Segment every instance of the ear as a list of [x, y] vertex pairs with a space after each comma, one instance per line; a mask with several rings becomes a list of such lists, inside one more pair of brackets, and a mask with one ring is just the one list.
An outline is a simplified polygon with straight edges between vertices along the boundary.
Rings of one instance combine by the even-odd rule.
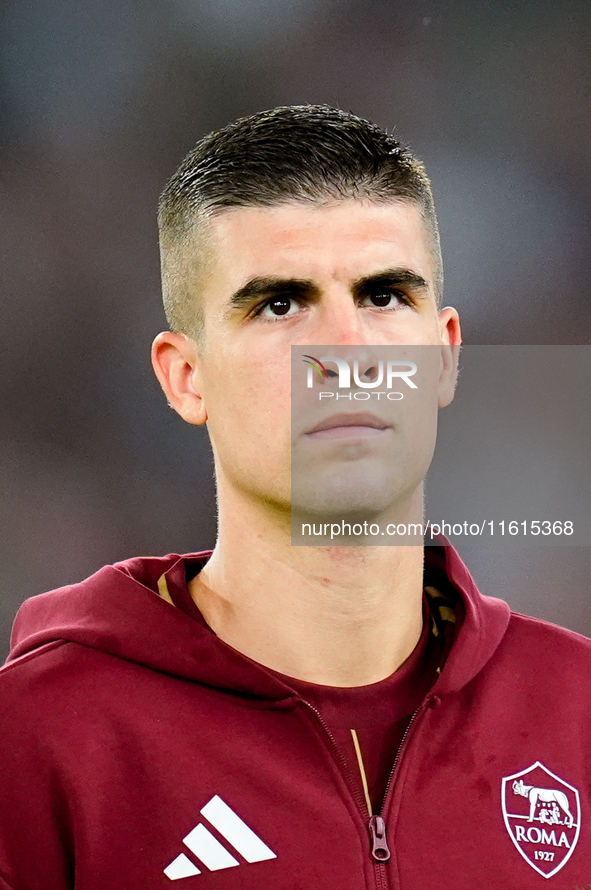
[[456, 310], [451, 307], [446, 307], [439, 312], [439, 320], [440, 333], [442, 344], [442, 363], [439, 381], [439, 408], [445, 407], [453, 401], [458, 373], [458, 365], [461, 341], [461, 330], [459, 316]]
[[153, 342], [151, 357], [154, 371], [170, 404], [184, 420], [191, 424], [202, 425], [207, 421], [207, 414], [200, 390], [200, 378], [197, 346], [193, 340], [186, 335], [169, 332], [159, 333]]

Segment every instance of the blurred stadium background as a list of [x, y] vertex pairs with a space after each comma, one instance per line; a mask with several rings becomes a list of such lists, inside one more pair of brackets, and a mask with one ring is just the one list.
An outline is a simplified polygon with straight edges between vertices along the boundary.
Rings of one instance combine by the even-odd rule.
[[[212, 544], [215, 530], [210, 454], [204, 432], [187, 427], [168, 409], [149, 368], [149, 341], [165, 325], [160, 304], [155, 216], [156, 197], [180, 161], [201, 135], [239, 116], [279, 104], [325, 102], [349, 109], [395, 131], [428, 165], [438, 202], [446, 270], [446, 300], [461, 309], [466, 342], [478, 344], [589, 344], [591, 334], [591, 5], [585, 0], [496, 0], [150, 0], [4, 0], [0, 13], [0, 163], [2, 314], [0, 422], [0, 655], [6, 652], [11, 621], [20, 601], [34, 593], [82, 578], [107, 562], [138, 554], [202, 549]], [[588, 548], [502, 548], [471, 545], [460, 548], [484, 592], [504, 597], [515, 607], [591, 635]]]

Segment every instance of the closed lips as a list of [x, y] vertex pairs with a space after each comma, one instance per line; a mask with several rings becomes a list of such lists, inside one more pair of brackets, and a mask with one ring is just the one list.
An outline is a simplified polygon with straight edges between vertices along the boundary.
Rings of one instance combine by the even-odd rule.
[[387, 429], [390, 425], [381, 419], [374, 415], [369, 413], [339, 413], [331, 416], [320, 421], [308, 431], [308, 435], [329, 430], [349, 427], [366, 428], [373, 429], [377, 431], [381, 431]]

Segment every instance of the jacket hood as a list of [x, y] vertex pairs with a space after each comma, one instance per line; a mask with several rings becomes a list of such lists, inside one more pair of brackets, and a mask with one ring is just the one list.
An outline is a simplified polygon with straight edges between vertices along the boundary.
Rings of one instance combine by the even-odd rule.
[[[158, 579], [181, 561], [191, 576], [198, 572], [210, 556], [209, 551], [184, 555], [172, 554], [162, 557], [142, 557], [104, 567], [84, 581], [33, 597], [23, 604], [14, 623], [8, 663], [61, 642], [77, 643], [158, 671], [248, 698], [291, 705], [295, 693], [273, 674], [219, 639], [202, 619], [196, 620], [161, 597], [157, 591]], [[461, 616], [446, 664], [436, 684], [439, 695], [459, 690], [482, 669], [503, 639], [511, 612], [506, 602], [481, 595], [455, 549], [450, 546], [425, 548], [426, 571], [445, 572], [458, 599], [458, 612]]]

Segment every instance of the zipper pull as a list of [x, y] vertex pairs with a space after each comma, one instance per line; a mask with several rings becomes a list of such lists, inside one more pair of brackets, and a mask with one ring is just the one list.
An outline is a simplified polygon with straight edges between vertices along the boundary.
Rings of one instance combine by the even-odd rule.
[[372, 844], [371, 854], [373, 858], [381, 862], [389, 860], [391, 854], [387, 843], [386, 832], [386, 825], [384, 819], [380, 816], [371, 816], [369, 822], [369, 828]]

